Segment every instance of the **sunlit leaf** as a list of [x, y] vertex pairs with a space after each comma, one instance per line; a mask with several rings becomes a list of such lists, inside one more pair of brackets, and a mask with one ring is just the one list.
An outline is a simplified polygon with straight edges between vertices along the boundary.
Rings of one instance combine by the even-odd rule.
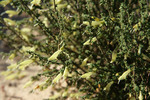
[[22, 27], [21, 32], [26, 33], [27, 33], [31, 32], [31, 28], [23, 28]]
[[110, 88], [114, 82], [115, 81], [110, 81], [112, 82], [109, 82], [103, 90], [107, 92], [111, 91], [110, 90]]
[[33, 60], [29, 59], [25, 60], [18, 65], [19, 67], [19, 69], [24, 70], [25, 70], [26, 67], [32, 63], [33, 63]]
[[11, 3], [12, 0], [2, 0], [4, 1], [0, 1], [0, 5], [4, 6], [4, 7], [10, 3]]
[[18, 15], [18, 12], [13, 10], [8, 10], [4, 12], [7, 13], [9, 17], [11, 17], [15, 15]]
[[9, 57], [10, 60], [13, 60], [15, 58], [16, 54], [14, 53], [12, 53]]
[[33, 5], [39, 5], [40, 7], [41, 0], [34, 0], [30, 3]]
[[63, 74], [63, 78], [66, 79], [69, 73], [68, 68], [69, 67], [65, 67], [64, 73]]
[[[62, 8], [63, 9], [67, 7], [67, 3], [63, 3], [65, 4], [58, 4], [56, 8], [59, 12]], [[51, 9], [54, 9], [54, 6], [51, 6]]]
[[[55, 0], [55, 4], [59, 4], [64, 0]], [[54, 4], [54, 0], [51, 0], [50, 3], [53, 4]]]
[[96, 40], [97, 42], [97, 38], [95, 37], [93, 37], [93, 38], [86, 41], [83, 45], [90, 45], [90, 44], [95, 42]]
[[139, 100], [143, 100], [143, 96], [141, 91], [140, 90], [139, 97], [138, 96]]
[[52, 81], [52, 84], [58, 83], [62, 76], [62, 75], [61, 71]]
[[118, 83], [122, 80], [126, 79], [127, 75], [131, 72], [131, 69], [129, 69], [123, 73], [118, 79]]
[[67, 97], [69, 94], [67, 89], [66, 92], [65, 90], [62, 94], [62, 97]]
[[62, 50], [57, 50], [52, 56], [48, 58], [49, 62], [51, 60], [57, 60], [58, 55], [60, 54]]
[[26, 34], [27, 33], [21, 32], [21, 34], [24, 40], [25, 39], [27, 41], [29, 41], [28, 35]]
[[149, 62], [150, 62], [150, 58], [146, 55], [142, 53], [143, 59]]
[[81, 67], [83, 67], [87, 64], [88, 58], [85, 58], [80, 66]]
[[96, 74], [93, 72], [89, 72], [87, 73], [86, 73], [82, 75], [81, 74], [81, 78], [91, 79], [90, 78], [91, 76]]
[[117, 53], [115, 49], [112, 53], [112, 59], [110, 63], [114, 63], [112, 62], [116, 61], [117, 55]]
[[16, 63], [14, 64], [10, 64], [12, 65], [7, 66], [7, 69], [11, 69], [9, 70], [16, 69], [18, 67]]
[[24, 86], [22, 87], [26, 88], [32, 85], [34, 81], [33, 81], [29, 80], [31, 81], [26, 82]]
[[8, 70], [10, 71], [2, 71], [0, 74], [6, 76], [10, 75], [10, 74], [14, 72], [12, 71]]
[[5, 78], [8, 80], [12, 80], [18, 77], [18, 73], [14, 73], [9, 75]]
[[16, 25], [16, 22], [10, 19], [6, 18], [4, 18], [4, 20], [8, 25], [12, 26]]
[[[92, 21], [91, 24], [92, 26], [101, 26], [106, 22], [102, 21]], [[83, 24], [89, 26], [90, 24], [88, 21], [83, 21]]]

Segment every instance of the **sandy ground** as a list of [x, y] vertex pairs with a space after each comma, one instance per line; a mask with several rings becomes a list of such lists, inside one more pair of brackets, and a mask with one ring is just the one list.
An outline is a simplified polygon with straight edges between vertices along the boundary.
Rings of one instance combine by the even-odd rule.
[[[0, 100], [41, 100], [49, 98], [49, 97], [51, 93], [52, 88], [50, 87], [47, 89], [43, 91], [37, 90], [32, 93], [29, 92], [39, 83], [34, 83], [31, 87], [23, 88], [24, 84], [28, 81], [29, 81], [31, 76], [36, 75], [36, 73], [40, 70], [39, 68], [37, 69], [38, 66], [31, 66], [33, 67], [29, 69], [25, 72], [27, 72], [27, 76], [22, 79], [18, 80], [5, 80], [5, 79], [1, 74], [0, 77]], [[4, 60], [0, 59], [0, 72], [4, 71], [9, 64], [7, 60]], [[39, 82], [40, 83], [43, 81]]]

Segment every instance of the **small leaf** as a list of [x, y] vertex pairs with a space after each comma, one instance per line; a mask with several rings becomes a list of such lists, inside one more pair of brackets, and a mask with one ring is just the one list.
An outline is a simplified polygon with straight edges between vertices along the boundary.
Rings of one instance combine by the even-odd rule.
[[16, 25], [16, 22], [10, 19], [6, 18], [4, 18], [4, 20], [8, 25], [12, 26]]
[[69, 67], [65, 67], [64, 73], [63, 74], [63, 78], [66, 79], [69, 73], [68, 68]]
[[142, 45], [140, 43], [138, 50], [138, 54], [140, 55], [141, 53]]
[[112, 82], [109, 82], [103, 90], [107, 92], [111, 91], [110, 90], [110, 88], [114, 82], [115, 81], [110, 81]]
[[41, 0], [34, 0], [30, 3], [33, 5], [37, 5], [40, 6]]
[[26, 83], [25, 84], [23, 87], [25, 88], [31, 86], [32, 85], [34, 81], [30, 81], [32, 80], [29, 81]]
[[112, 53], [112, 59], [110, 63], [114, 63], [112, 62], [116, 61], [117, 55], [117, 53], [115, 49]]
[[[67, 7], [67, 3], [63, 3], [65, 4], [58, 4], [56, 7], [56, 8], [59, 12], [62, 8], [63, 9]], [[51, 9], [54, 9], [54, 6], [51, 6]]]
[[118, 79], [118, 85], [120, 81], [126, 79], [127, 75], [131, 72], [131, 69], [129, 69], [123, 73]]
[[21, 34], [24, 40], [25, 39], [27, 41], [29, 41], [28, 35], [26, 34], [27, 33], [21, 32]]
[[29, 59], [27, 60], [26, 60], [22, 62], [18, 65], [19, 67], [19, 69], [24, 70], [25, 70], [26, 67], [32, 63], [33, 63], [33, 60]]
[[0, 5], [2, 5], [4, 7], [10, 3], [11, 3], [12, 0], [2, 0], [4, 1], [0, 1]]
[[7, 69], [12, 70], [12, 69], [16, 69], [18, 67], [16, 63], [14, 64], [10, 64], [12, 65], [7, 66]]
[[22, 27], [21, 32], [26, 33], [32, 32], [31, 31], [31, 29], [29, 28], [23, 28]]
[[92, 21], [91, 25], [94, 26], [99, 26], [97, 25], [102, 26], [104, 23], [104, 21]]
[[143, 100], [143, 96], [141, 91], [140, 90], [139, 97], [138, 96], [139, 100]]
[[7, 13], [9, 17], [11, 17], [15, 15], [18, 15], [18, 12], [13, 10], [8, 10], [4, 12]]
[[6, 76], [10, 75], [10, 74], [14, 72], [12, 71], [7, 71], [9, 70], [5, 71], [2, 71], [0, 74]]
[[150, 62], [150, 58], [146, 55], [142, 53], [143, 59], [149, 62]]
[[81, 67], [83, 67], [87, 64], [88, 58], [85, 58], [80, 66]]
[[9, 57], [10, 60], [13, 60], [15, 58], [16, 54], [14, 53], [12, 53]]
[[18, 73], [14, 73], [9, 75], [5, 78], [8, 80], [12, 80], [18, 77]]
[[62, 73], [61, 72], [53, 79], [52, 84], [58, 83], [62, 76]]
[[[59, 4], [64, 0], [55, 0], [55, 4]], [[53, 4], [54, 4], [54, 0], [51, 0], [50, 3]]]
[[93, 37], [93, 38], [86, 41], [83, 45], [90, 45], [90, 44], [95, 42], [96, 40], [97, 42], [97, 38], [95, 37]]
[[90, 78], [91, 76], [96, 74], [93, 72], [89, 72], [87, 73], [86, 73], [82, 75], [81, 74], [81, 78], [91, 79]]
[[62, 50], [57, 50], [52, 56], [48, 58], [49, 62], [51, 60], [57, 60], [58, 55], [60, 54]]
[[62, 97], [67, 97], [69, 93], [68, 92], [67, 90], [63, 92]]

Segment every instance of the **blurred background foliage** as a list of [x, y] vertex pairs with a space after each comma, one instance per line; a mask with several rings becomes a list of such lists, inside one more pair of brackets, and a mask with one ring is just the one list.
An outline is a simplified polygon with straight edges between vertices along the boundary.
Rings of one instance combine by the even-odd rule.
[[[51, 99], [65, 99], [69, 97], [78, 99], [107, 100], [122, 100], [120, 99], [137, 100], [150, 99], [150, 45], [150, 0], [75, 0], [2, 0], [0, 3], [1, 6], [7, 8], [0, 16], [1, 29], [0, 32], [0, 39], [8, 45], [11, 49], [9, 53], [0, 52], [4, 56], [8, 56], [12, 60], [16, 57], [21, 58], [18, 62], [7, 67], [7, 71], [1, 73], [8, 79], [13, 79], [22, 77], [22, 73], [31, 63], [39, 65], [42, 67], [42, 72], [36, 74], [38, 76], [33, 76], [30, 81], [25, 84], [25, 87], [40, 79], [42, 77], [46, 78], [45, 82], [36, 87], [36, 89], [44, 90], [49, 86], [56, 86], [63, 81], [67, 82], [67, 86], [58, 89], [59, 95], [48, 98]], [[76, 87], [76, 89], [69, 94], [69, 87]], [[20, 19], [17, 19], [18, 15]], [[51, 65], [55, 65], [52, 68]]]

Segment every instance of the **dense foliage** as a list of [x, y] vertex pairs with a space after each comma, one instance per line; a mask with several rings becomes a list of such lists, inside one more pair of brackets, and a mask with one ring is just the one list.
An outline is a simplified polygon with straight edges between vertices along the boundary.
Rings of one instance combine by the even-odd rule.
[[[63, 81], [67, 82], [67, 87], [62, 87], [57, 91], [61, 94], [58, 96], [54, 96], [53, 99], [65, 99], [69, 97], [78, 99], [111, 100], [119, 99], [117, 100], [131, 99], [135, 100], [137, 99], [141, 100], [150, 98], [150, 26], [150, 7], [149, 0], [4, 0], [0, 2], [3, 7], [10, 5], [16, 10], [9, 9], [2, 13], [0, 17], [0, 23], [2, 24], [0, 34], [0, 39], [6, 42], [10, 46], [11, 50], [9, 53], [9, 59], [13, 59], [18, 56], [20, 57], [20, 61], [7, 67], [9, 69], [2, 73], [8, 79], [20, 78], [22, 75], [22, 71], [28, 68], [31, 63], [39, 65], [42, 67], [42, 72], [36, 74], [38, 76], [33, 76], [30, 81], [25, 84], [25, 87], [34, 82], [40, 80], [41, 76], [46, 78], [44, 83], [38, 85], [35, 89], [39, 89], [41, 90], [45, 89], [49, 86], [57, 86], [57, 84]], [[26, 17], [19, 20], [14, 20], [17, 16], [21, 16], [26, 14]], [[70, 87], [76, 87], [75, 91], [68, 93]], [[3, 14], [8, 14], [9, 18], [3, 18]], [[0, 54], [6, 55], [4, 52]]]

